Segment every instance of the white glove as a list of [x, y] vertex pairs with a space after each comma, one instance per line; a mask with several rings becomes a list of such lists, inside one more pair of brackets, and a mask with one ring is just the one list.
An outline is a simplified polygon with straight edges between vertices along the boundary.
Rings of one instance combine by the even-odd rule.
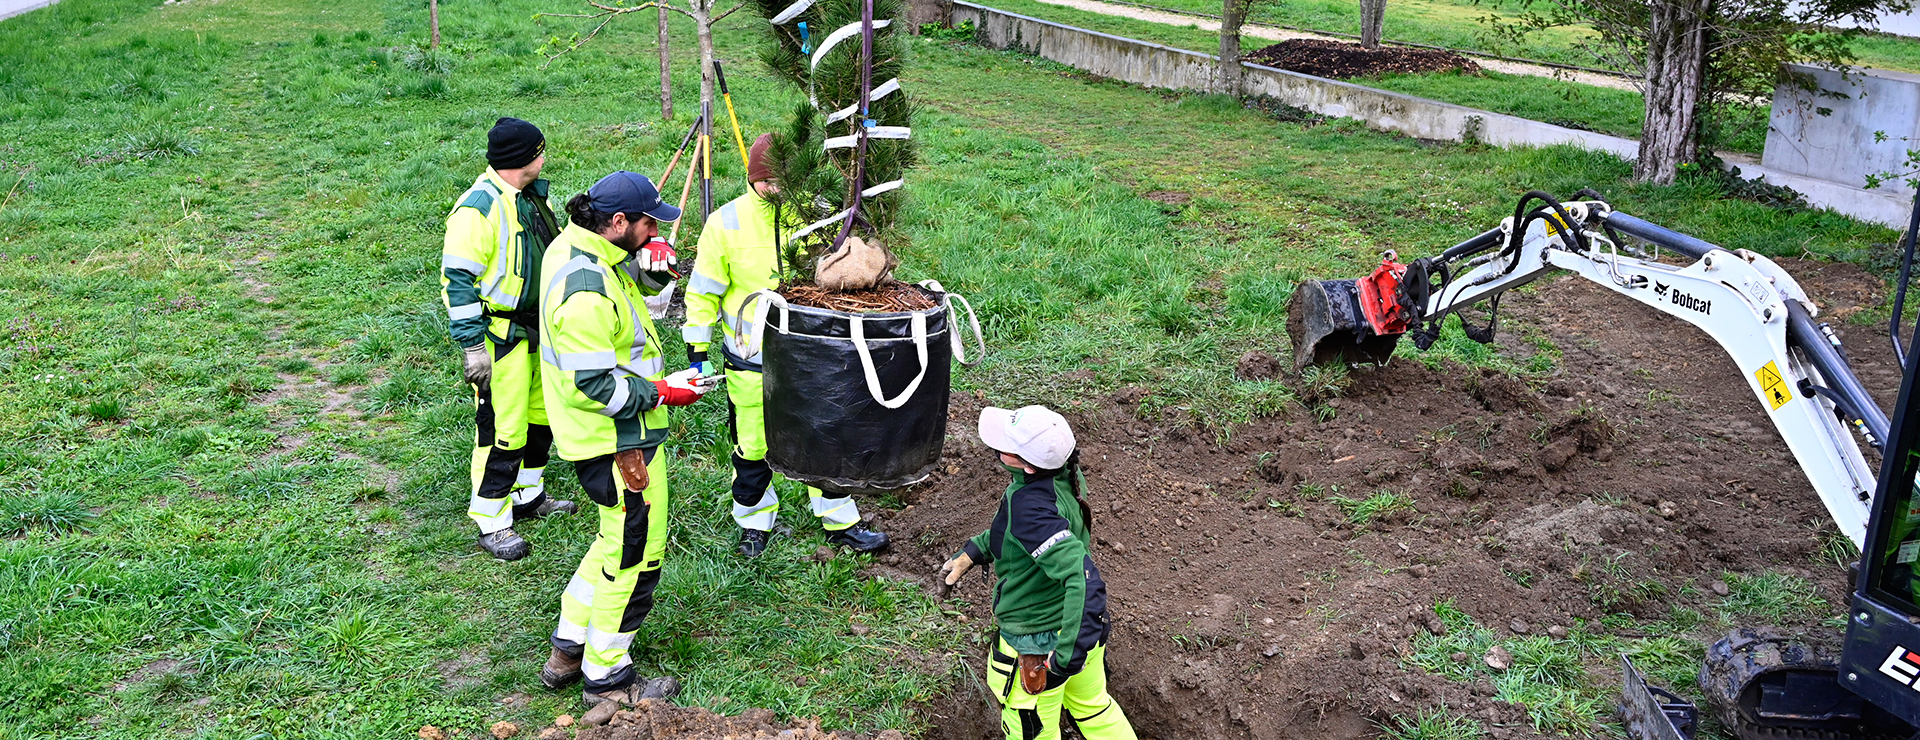
[[696, 394], [703, 395], [719, 387], [724, 380], [724, 376], [703, 376], [699, 374], [698, 368], [688, 368], [669, 375], [664, 381], [668, 386], [688, 390]]
[[488, 386], [490, 382], [492, 363], [492, 359], [484, 341], [476, 346], [463, 349], [464, 379], [470, 384], [484, 388]]
[[956, 584], [974, 565], [972, 558], [963, 551], [941, 566], [944, 584], [950, 587]]

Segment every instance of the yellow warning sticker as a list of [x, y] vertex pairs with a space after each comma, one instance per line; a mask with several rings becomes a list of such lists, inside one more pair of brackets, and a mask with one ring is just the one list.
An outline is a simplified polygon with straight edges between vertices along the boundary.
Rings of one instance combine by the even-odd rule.
[[1780, 373], [1776, 363], [1771, 361], [1754, 372], [1772, 409], [1777, 410], [1793, 399], [1789, 386]]

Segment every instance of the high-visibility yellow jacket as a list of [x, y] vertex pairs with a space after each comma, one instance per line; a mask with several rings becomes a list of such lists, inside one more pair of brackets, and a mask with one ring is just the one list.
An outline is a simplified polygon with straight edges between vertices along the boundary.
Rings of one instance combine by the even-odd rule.
[[526, 331], [505, 316], [521, 309], [524, 322], [533, 321], [541, 253], [557, 231], [547, 204], [548, 182], [538, 178], [523, 190], [513, 188], [490, 167], [460, 198], [447, 218], [441, 265], [442, 298], [448, 312], [450, 336], [462, 347], [476, 346], [490, 332], [497, 343], [510, 343], [524, 337]]
[[630, 255], [598, 235], [571, 223], [547, 249], [540, 268], [545, 282], [540, 294], [542, 381], [544, 398], [558, 452], [563, 459], [579, 461], [630, 449], [656, 447], [668, 433], [668, 415], [653, 381], [664, 379], [665, 369], [656, 329], [643, 299], [659, 292], [661, 283], [636, 279], [622, 264]]
[[780, 261], [773, 208], [752, 189], [718, 209], [706, 220], [697, 245], [697, 255], [685, 296], [686, 316], [681, 338], [696, 352], [707, 352], [716, 322], [722, 327], [725, 349], [733, 363], [757, 370], [760, 360], [757, 346], [751, 353], [746, 348], [747, 317], [742, 315], [741, 305], [752, 292], [776, 287], [780, 281]]

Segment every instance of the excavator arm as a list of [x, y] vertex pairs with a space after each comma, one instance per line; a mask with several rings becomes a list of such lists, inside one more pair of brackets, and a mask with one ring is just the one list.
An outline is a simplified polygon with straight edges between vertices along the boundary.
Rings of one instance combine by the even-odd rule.
[[[1497, 328], [1497, 306], [1502, 293], [1554, 272], [1574, 273], [1621, 296], [1691, 324], [1710, 336], [1730, 356], [1841, 530], [1857, 545], [1863, 545], [1876, 477], [1862, 454], [1861, 442], [1877, 447], [1887, 438], [1887, 420], [1847, 363], [1837, 335], [1814, 319], [1819, 309], [1787, 272], [1765, 256], [1746, 250], [1729, 250], [1616, 211], [1599, 199], [1562, 203], [1536, 190], [1500, 225], [1434, 256], [1401, 265], [1390, 252], [1373, 274], [1357, 280], [1308, 281], [1297, 287], [1289, 307], [1289, 329], [1298, 366], [1341, 361], [1385, 362], [1404, 334], [1423, 350], [1436, 341], [1443, 320], [1457, 313], [1470, 338], [1490, 343]], [[1461, 309], [1485, 303], [1490, 317], [1484, 328], [1468, 321]], [[1694, 378], [1695, 383], [1731, 383], [1731, 378]], [[1669, 252], [1679, 264], [1660, 261], [1659, 252]]]
[[[1367, 278], [1302, 282], [1289, 303], [1289, 327], [1297, 365], [1357, 361], [1386, 362], [1404, 335], [1422, 350], [1433, 345], [1447, 316], [1458, 315], [1469, 338], [1493, 342], [1500, 295], [1549, 273], [1565, 271], [1701, 329], [1730, 356], [1843, 533], [1863, 549], [1843, 641], [1743, 625], [1707, 648], [1699, 686], [1725, 730], [1740, 740], [1895, 740], [1913, 737], [1920, 721], [1920, 451], [1920, 356], [1901, 346], [1899, 322], [1920, 228], [1919, 199], [1906, 238], [1889, 331], [1905, 373], [1893, 425], [1858, 381], [1834, 332], [1815, 321], [1819, 308], [1784, 269], [1759, 253], [1726, 249], [1627, 215], [1596, 199], [1562, 203], [1539, 191], [1528, 193], [1504, 223], [1438, 254], [1403, 264], [1390, 252]], [[1691, 740], [1699, 721], [1698, 709], [1678, 695], [1649, 685], [1623, 654], [1621, 711], [1628, 736], [1637, 740]], [[1863, 457], [1862, 442], [1881, 453], [1879, 479]], [[1487, 323], [1468, 322], [1463, 308], [1486, 305]], [[1732, 378], [1694, 378], [1694, 383], [1726, 383]]]

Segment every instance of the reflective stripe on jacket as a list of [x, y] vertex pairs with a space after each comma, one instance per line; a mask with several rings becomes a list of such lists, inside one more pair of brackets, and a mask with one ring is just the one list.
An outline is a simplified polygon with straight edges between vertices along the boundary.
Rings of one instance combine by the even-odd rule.
[[990, 564], [996, 577], [993, 608], [1002, 638], [1025, 654], [1035, 650], [1053, 652], [1057, 671], [1069, 675], [1078, 671], [1088, 650], [1106, 637], [1106, 589], [1090, 556], [1091, 539], [1084, 513], [1071, 491], [1067, 478], [1074, 471], [1052, 476], [1015, 472], [990, 528], [966, 542], [962, 549], [975, 563]]
[[659, 291], [643, 288], [621, 264], [629, 255], [598, 235], [570, 224], [546, 250], [541, 267], [544, 283], [540, 296], [542, 387], [556, 446], [562, 459], [578, 461], [629, 449], [656, 447], [666, 439], [669, 419], [652, 381], [664, 379], [665, 369], [656, 328], [644, 303], [645, 296]]
[[685, 293], [686, 315], [681, 338], [697, 351], [706, 351], [712, 339], [716, 322], [721, 328], [725, 348], [735, 359], [757, 365], [760, 359], [757, 351], [749, 353], [746, 346], [748, 316], [742, 315], [741, 304], [755, 291], [777, 287], [780, 281], [780, 262], [773, 208], [752, 189], [718, 209], [706, 220], [697, 244], [697, 256]]
[[535, 179], [525, 190], [515, 189], [489, 167], [459, 199], [447, 218], [441, 265], [442, 298], [448, 315], [450, 336], [462, 347], [474, 347], [490, 331], [497, 342], [512, 342], [526, 333], [499, 315], [535, 307], [541, 254], [555, 231], [547, 205], [548, 181]]

